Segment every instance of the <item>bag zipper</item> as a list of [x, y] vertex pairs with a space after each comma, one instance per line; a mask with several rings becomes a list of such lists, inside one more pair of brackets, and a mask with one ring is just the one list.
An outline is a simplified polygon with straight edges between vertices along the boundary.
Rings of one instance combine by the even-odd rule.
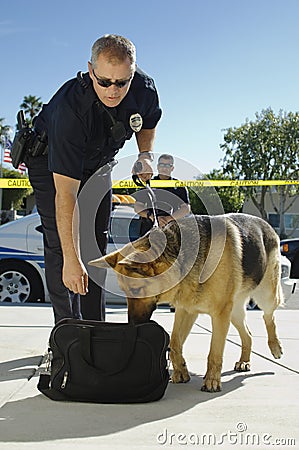
[[65, 370], [63, 380], [61, 385], [61, 389], [65, 389], [69, 374], [69, 373], [70, 372], [66, 371]]

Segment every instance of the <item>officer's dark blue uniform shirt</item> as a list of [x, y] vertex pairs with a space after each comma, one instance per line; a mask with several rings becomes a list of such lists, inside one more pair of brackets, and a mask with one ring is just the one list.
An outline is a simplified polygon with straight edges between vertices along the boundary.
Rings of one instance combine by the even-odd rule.
[[[138, 112], [142, 116], [142, 129], [154, 129], [161, 116], [161, 111], [159, 104], [158, 96], [153, 79], [137, 68], [127, 95], [116, 108], [103, 107], [94, 90], [88, 73], [82, 74], [75, 78], [66, 82], [43, 108], [39, 115], [35, 118], [34, 125], [37, 132], [47, 131], [48, 139], [48, 146], [49, 150], [48, 161], [50, 171], [80, 180], [90, 175], [114, 156], [127, 140], [131, 138], [134, 132], [130, 125], [130, 117]], [[121, 121], [126, 129], [123, 138], [116, 142], [112, 137], [110, 129], [113, 123], [107, 111], [111, 113], [115, 121]]]
[[[169, 215], [176, 211], [181, 207], [183, 203], [190, 204], [189, 194], [186, 187], [164, 187], [162, 188], [153, 188], [156, 200], [157, 215]], [[148, 194], [148, 189], [141, 189], [132, 194], [136, 201], [144, 204], [146, 209], [150, 212], [152, 212], [152, 204]], [[151, 179], [154, 180], [161, 180], [158, 174]], [[170, 180], [176, 180], [176, 178], [170, 177]], [[162, 205], [160, 211], [159, 205]]]

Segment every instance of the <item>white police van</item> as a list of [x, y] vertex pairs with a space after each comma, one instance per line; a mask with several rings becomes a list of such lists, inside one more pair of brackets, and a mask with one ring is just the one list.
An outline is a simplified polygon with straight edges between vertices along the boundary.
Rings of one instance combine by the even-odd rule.
[[[49, 300], [45, 277], [44, 266], [43, 239], [41, 223], [39, 213], [33, 213], [17, 220], [0, 226], [0, 302], [11, 302], [15, 303], [36, 302], [44, 302]], [[140, 235], [140, 217], [134, 213], [132, 206], [126, 205], [116, 205], [112, 213], [107, 252], [113, 251], [117, 248], [121, 247], [131, 240], [137, 239]], [[125, 303], [124, 293], [120, 289], [117, 282], [116, 276], [113, 270], [107, 270], [106, 295], [107, 302]]]
[[[49, 298], [45, 280], [42, 230], [39, 216], [37, 212], [14, 221], [0, 226], [0, 302], [24, 303], [29, 302], [48, 302]], [[109, 253], [131, 241], [137, 239], [140, 235], [140, 217], [134, 213], [134, 209], [130, 205], [117, 204], [112, 213], [107, 251]], [[106, 297], [107, 303], [126, 303], [123, 291], [119, 288], [114, 270], [108, 270], [106, 282]], [[289, 279], [291, 267], [291, 263], [285, 256], [281, 256], [282, 277], [281, 281], [286, 301], [294, 290], [295, 283]], [[252, 302], [247, 306], [252, 310], [256, 305]]]

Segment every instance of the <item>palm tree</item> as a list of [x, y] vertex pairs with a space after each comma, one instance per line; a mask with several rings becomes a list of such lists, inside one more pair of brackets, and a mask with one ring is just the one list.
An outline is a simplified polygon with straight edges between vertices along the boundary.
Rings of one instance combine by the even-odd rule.
[[[3, 123], [5, 119], [4, 118], [0, 118], [0, 144], [3, 148], [6, 142], [6, 139], [8, 139], [10, 135], [11, 129], [12, 128], [8, 125], [4, 125]], [[1, 160], [2, 162], [2, 157]]]
[[24, 110], [26, 118], [26, 121], [28, 125], [32, 125], [32, 121], [33, 119], [41, 109], [42, 105], [41, 97], [38, 97], [30, 95], [28, 96], [24, 96], [23, 102], [20, 106], [20, 108]]
[[4, 118], [0, 118], [0, 137], [1, 143], [4, 139], [4, 138], [9, 136], [9, 131], [10, 133], [11, 127], [8, 125], [4, 125], [3, 123], [5, 119]]
[[[0, 178], [4, 177], [3, 176], [3, 159], [4, 147], [6, 140], [9, 136], [10, 131], [11, 127], [7, 125], [4, 125], [3, 123], [5, 119], [4, 118], [0, 118], [0, 163], [1, 161], [0, 168]], [[3, 190], [1, 187], [0, 192], [0, 212], [2, 209], [2, 204]]]

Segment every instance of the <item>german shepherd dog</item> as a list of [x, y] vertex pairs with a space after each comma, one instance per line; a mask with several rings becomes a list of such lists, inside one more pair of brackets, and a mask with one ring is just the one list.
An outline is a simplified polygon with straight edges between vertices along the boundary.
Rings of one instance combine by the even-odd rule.
[[221, 377], [222, 361], [226, 337], [231, 322], [239, 333], [242, 344], [241, 357], [234, 367], [236, 371], [250, 371], [250, 359], [252, 340], [245, 318], [246, 304], [251, 297], [264, 312], [264, 320], [268, 336], [268, 345], [275, 359], [282, 356], [282, 348], [276, 332], [274, 311], [283, 301], [280, 279], [281, 275], [280, 260], [279, 238], [270, 225], [262, 219], [244, 214], [227, 214], [217, 216], [190, 216], [171, 222], [163, 229], [155, 227], [144, 236], [116, 251], [88, 263], [100, 267], [112, 267], [117, 273], [119, 283], [127, 297], [129, 322], [138, 323], [148, 321], [157, 304], [168, 302], [175, 307], [175, 316], [170, 345], [170, 355], [173, 367], [172, 378], [173, 383], [188, 382], [190, 378], [182, 352], [183, 345], [199, 313], [210, 314], [212, 323], [212, 334], [206, 374], [201, 390], [209, 392], [221, 391]]

